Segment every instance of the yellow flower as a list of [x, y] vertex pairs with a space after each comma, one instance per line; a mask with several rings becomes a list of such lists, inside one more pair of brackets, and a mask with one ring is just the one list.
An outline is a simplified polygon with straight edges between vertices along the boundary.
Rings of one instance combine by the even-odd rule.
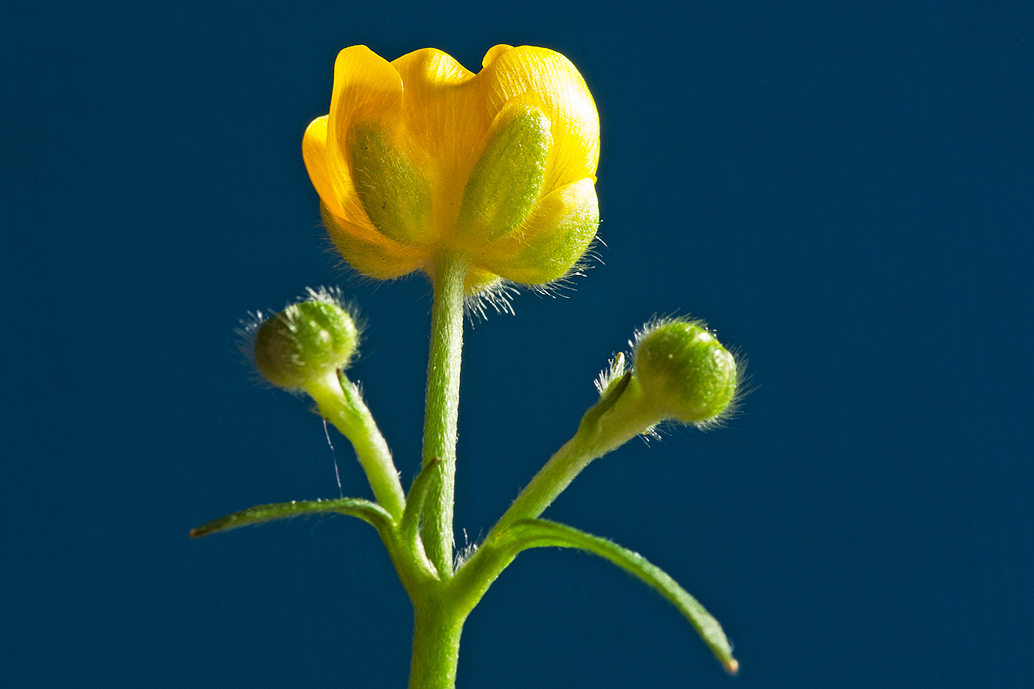
[[542, 48], [499, 45], [488, 51], [479, 74], [470, 73], [450, 56], [435, 49], [418, 50], [389, 63], [364, 46], [346, 47], [336, 58], [330, 113], [313, 121], [304, 134], [303, 153], [308, 173], [320, 197], [322, 216], [331, 238], [343, 257], [359, 272], [382, 280], [419, 270], [431, 271], [441, 251], [460, 252], [468, 258], [467, 291], [475, 292], [500, 278], [531, 285], [557, 280], [574, 267], [594, 238], [599, 219], [594, 183], [599, 153], [599, 123], [595, 105], [582, 77], [564, 55]]

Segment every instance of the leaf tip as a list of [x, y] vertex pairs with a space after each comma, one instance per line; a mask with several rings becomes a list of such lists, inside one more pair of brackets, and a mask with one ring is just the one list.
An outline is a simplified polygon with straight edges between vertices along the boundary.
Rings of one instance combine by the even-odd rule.
[[739, 671], [739, 662], [734, 658], [731, 657], [723, 661], [723, 666], [727, 673], [731, 676], [736, 676]]

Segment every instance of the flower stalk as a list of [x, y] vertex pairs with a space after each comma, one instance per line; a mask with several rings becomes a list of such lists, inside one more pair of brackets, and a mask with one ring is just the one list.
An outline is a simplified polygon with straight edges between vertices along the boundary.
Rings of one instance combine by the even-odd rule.
[[327, 375], [308, 384], [305, 389], [317, 404], [319, 414], [333, 424], [352, 444], [357, 458], [367, 477], [377, 502], [396, 520], [401, 518], [405, 505], [405, 495], [388, 446], [370, 412], [353, 384], [343, 374], [333, 370]]
[[467, 261], [460, 253], [443, 251], [438, 254], [433, 273], [433, 299], [425, 408], [425, 423], [423, 441], [423, 467], [436, 460], [440, 461], [440, 469], [431, 480], [424, 512], [422, 531], [424, 545], [442, 580], [447, 581], [453, 574], [453, 514], [461, 359], [463, 336], [463, 306]]

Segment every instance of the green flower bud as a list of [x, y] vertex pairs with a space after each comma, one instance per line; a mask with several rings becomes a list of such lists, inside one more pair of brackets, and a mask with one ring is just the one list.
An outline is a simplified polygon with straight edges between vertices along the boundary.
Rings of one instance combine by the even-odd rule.
[[254, 359], [259, 372], [274, 386], [290, 389], [305, 388], [309, 384], [323, 379], [327, 374], [346, 367], [357, 346], [359, 335], [353, 318], [339, 302], [334, 293], [324, 290], [310, 291], [310, 299], [292, 305], [262, 322], [255, 331], [254, 344]]
[[674, 320], [649, 326], [637, 339], [634, 357], [634, 370], [649, 403], [658, 407], [665, 417], [691, 424], [704, 425], [717, 420], [728, 411], [735, 398], [739, 379], [736, 360], [701, 323], [682, 320]]

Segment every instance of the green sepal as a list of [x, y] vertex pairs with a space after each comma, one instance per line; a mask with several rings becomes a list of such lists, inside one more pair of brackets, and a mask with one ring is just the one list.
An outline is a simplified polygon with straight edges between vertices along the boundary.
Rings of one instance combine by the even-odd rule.
[[190, 530], [189, 534], [191, 538], [198, 538], [246, 526], [311, 514], [326, 513], [337, 513], [359, 518], [369, 523], [381, 532], [388, 530], [394, 524], [390, 515], [382, 506], [364, 499], [348, 498], [338, 499], [290, 501], [292, 502], [259, 505], [224, 516]]
[[499, 113], [490, 133], [491, 140], [473, 170], [465, 187], [455, 228], [456, 238], [472, 239], [480, 243], [488, 243], [511, 232], [527, 219], [537, 201], [545, 178], [546, 164], [552, 142], [550, 121], [542, 111], [533, 104], [518, 100]]
[[527, 284], [543, 284], [563, 278], [577, 265], [593, 241], [600, 220], [598, 201], [592, 178], [584, 178], [553, 190], [540, 199], [526, 221], [515, 231], [501, 237], [483, 248], [477, 255], [477, 265], [511, 281]]
[[606, 539], [595, 536], [566, 525], [542, 519], [526, 519], [516, 522], [508, 528], [504, 537], [514, 554], [522, 550], [538, 547], [568, 547], [577, 548], [600, 556], [635, 576], [654, 589], [675, 606], [687, 619], [729, 674], [737, 674], [738, 663], [733, 656], [731, 646], [720, 624], [702, 605], [667, 574], [637, 553], [622, 547]]
[[627, 371], [616, 380], [608, 385], [604, 391], [600, 400], [583, 415], [580, 426], [586, 429], [591, 425], [598, 424], [604, 415], [611, 410], [628, 387], [632, 379], [632, 371]]
[[404, 244], [414, 244], [425, 240], [431, 227], [433, 201], [431, 185], [425, 174], [399, 147], [389, 131], [374, 124], [357, 126], [350, 136], [350, 150], [355, 189], [370, 220], [382, 234]]

